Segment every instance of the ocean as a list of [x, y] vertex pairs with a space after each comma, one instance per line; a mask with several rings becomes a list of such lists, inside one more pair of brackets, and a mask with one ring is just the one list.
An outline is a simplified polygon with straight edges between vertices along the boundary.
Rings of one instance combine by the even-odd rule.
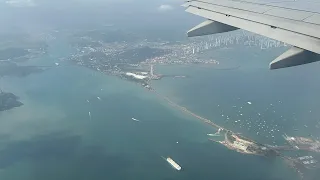
[[[71, 53], [63, 41], [55, 40], [49, 44], [49, 54], [44, 57], [27, 62], [26, 64], [49, 65], [54, 66], [40, 74], [33, 74], [23, 78], [7, 77], [0, 79], [2, 90], [18, 95], [24, 106], [0, 113], [0, 179], [17, 180], [45, 180], [126, 179], [218, 179], [259, 180], [299, 179], [296, 172], [279, 159], [269, 159], [258, 156], [240, 154], [208, 140], [207, 133], [213, 133], [217, 130], [174, 108], [151, 92], [133, 83], [109, 76], [81, 67], [71, 65], [62, 61], [58, 67], [53, 64], [60, 58]], [[314, 125], [319, 119], [317, 92], [319, 92], [319, 80], [314, 76], [317, 71], [318, 63], [285, 70], [269, 71], [266, 67], [268, 58], [276, 56], [277, 50], [273, 53], [257, 50], [250, 54], [250, 49], [232, 50], [236, 53], [232, 57], [227, 48], [208, 55], [221, 60], [221, 66], [186, 65], [182, 66], [156, 66], [156, 73], [179, 75], [188, 75], [188, 78], [166, 78], [152, 83], [158, 92], [167, 96], [180, 105], [227, 128], [263, 143], [283, 143], [281, 134], [296, 135], [307, 135], [311, 133], [318, 137], [319, 133]], [[169, 156], [182, 166], [183, 171], [176, 171], [160, 156]], [[261, 130], [261, 135], [256, 134], [259, 123], [265, 121], [267, 131]], [[240, 68], [227, 71], [227, 67], [235, 67], [235, 63]], [[269, 137], [271, 129], [275, 129], [274, 138]], [[235, 119], [241, 119], [240, 123], [234, 123]], [[131, 120], [135, 117], [139, 122]], [[292, 131], [296, 127], [300, 131]], [[226, 115], [231, 119], [226, 121]]]

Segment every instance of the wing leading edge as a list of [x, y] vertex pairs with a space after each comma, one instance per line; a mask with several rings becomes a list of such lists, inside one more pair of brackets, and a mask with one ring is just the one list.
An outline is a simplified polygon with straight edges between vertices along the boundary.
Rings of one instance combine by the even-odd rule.
[[[187, 32], [188, 37], [199, 36], [226, 32], [238, 29], [242, 29], [284, 42], [293, 46], [293, 47], [278, 57], [270, 63], [270, 69], [276, 69], [300, 65], [318, 61], [320, 61], [320, 13], [315, 11], [283, 7], [279, 6], [279, 3], [275, 4], [260, 3], [256, 0], [238, 1], [240, 0], [195, 0], [191, 1], [187, 1], [183, 6], [185, 6], [187, 12], [206, 18], [207, 20], [193, 28]], [[320, 5], [320, 3], [314, 5]]]

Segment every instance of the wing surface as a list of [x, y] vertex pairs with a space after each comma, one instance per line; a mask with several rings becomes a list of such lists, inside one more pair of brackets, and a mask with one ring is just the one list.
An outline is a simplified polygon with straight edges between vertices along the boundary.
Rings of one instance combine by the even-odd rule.
[[220, 33], [234, 30], [239, 28], [287, 43], [293, 46], [291, 49], [281, 55], [270, 63], [270, 68], [275, 69], [299, 65], [314, 62], [320, 60], [320, 1], [314, 0], [313, 1], [285, 0], [235, 0], [194, 0], [185, 2], [186, 11], [193, 14], [206, 18], [206, 21], [191, 29], [187, 34], [189, 37]]

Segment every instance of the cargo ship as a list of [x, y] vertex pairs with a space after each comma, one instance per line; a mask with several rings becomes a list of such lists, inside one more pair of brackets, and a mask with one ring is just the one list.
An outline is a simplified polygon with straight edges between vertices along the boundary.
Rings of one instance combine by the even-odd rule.
[[169, 157], [167, 157], [166, 160], [172, 167], [179, 171], [181, 170], [181, 167], [173, 160]]

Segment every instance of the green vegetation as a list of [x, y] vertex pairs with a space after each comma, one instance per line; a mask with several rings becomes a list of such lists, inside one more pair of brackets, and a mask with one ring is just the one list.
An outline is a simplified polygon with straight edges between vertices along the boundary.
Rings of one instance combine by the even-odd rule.
[[106, 62], [110, 61], [106, 54], [102, 52], [98, 51], [93, 51], [95, 52], [91, 52], [82, 56], [81, 58], [84, 62], [89, 61], [102, 62]]
[[103, 71], [121, 70], [125, 70], [126, 71], [131, 68], [132, 68], [130, 64], [138, 64], [147, 60], [147, 59], [156, 57], [161, 56], [167, 53], [167, 51], [161, 49], [155, 48], [145, 47], [142, 47], [138, 48], [134, 48], [119, 52], [115, 52], [111, 54], [106, 54], [105, 52], [101, 51], [92, 51], [71, 60], [77, 63], [81, 63], [84, 66], [89, 67], [87, 68], [97, 69], [97, 68]]
[[114, 55], [111, 55], [114, 62], [128, 63], [135, 64], [139, 63], [151, 58], [162, 56], [168, 53], [169, 53], [169, 51], [157, 48], [151, 48], [147, 46], [145, 46], [143, 47], [135, 48], [126, 50], [123, 52], [118, 53]]

